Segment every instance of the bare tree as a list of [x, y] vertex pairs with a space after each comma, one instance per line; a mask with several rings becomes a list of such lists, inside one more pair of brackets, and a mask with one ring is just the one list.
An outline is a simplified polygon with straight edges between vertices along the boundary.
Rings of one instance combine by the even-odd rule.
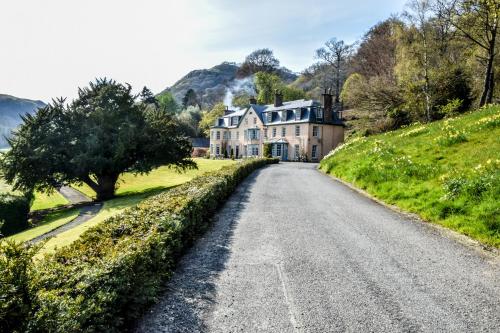
[[428, 0], [410, 0], [407, 5], [409, 10], [404, 12], [404, 17], [406, 17], [414, 27], [421, 42], [421, 46], [418, 50], [419, 56], [419, 62], [422, 68], [422, 72], [424, 84], [422, 88], [425, 99], [425, 105], [426, 119], [429, 123], [431, 120], [431, 111], [430, 80], [429, 72], [430, 66], [430, 42], [431, 36], [429, 23], [432, 11], [431, 2]]
[[343, 40], [337, 40], [335, 37], [325, 43], [325, 46], [317, 50], [316, 51], [316, 58], [325, 63], [333, 70], [335, 86], [335, 94], [336, 102], [339, 102], [341, 85], [345, 71], [347, 60], [350, 55], [352, 51], [352, 45], [345, 44]]
[[499, 29], [500, 19], [500, 0], [437, 0], [436, 6], [436, 10], [441, 16], [446, 18], [462, 35], [476, 45], [485, 52], [486, 56], [479, 56], [479, 61], [485, 66], [483, 82], [483, 88], [479, 102], [479, 106], [492, 102], [494, 89], [494, 65], [496, 54], [496, 42]]

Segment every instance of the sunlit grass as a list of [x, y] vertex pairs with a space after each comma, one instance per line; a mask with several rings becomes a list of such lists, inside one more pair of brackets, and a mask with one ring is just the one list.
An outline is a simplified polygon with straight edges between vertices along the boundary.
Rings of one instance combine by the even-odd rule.
[[13, 240], [19, 242], [24, 242], [40, 236], [53, 230], [71, 221], [79, 215], [80, 209], [75, 208], [73, 209], [51, 213], [44, 217], [44, 218], [37, 226], [19, 233], [6, 238], [6, 239]]
[[378, 198], [421, 216], [425, 219], [453, 229], [490, 245], [500, 247], [500, 106], [492, 106], [452, 119], [440, 121], [429, 124], [416, 124], [400, 130], [378, 135], [351, 140], [321, 161], [320, 168], [324, 171], [354, 184]]

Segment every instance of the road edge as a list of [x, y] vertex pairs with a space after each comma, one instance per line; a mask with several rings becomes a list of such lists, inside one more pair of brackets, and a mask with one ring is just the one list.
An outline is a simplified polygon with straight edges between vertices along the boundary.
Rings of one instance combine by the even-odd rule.
[[408, 212], [397, 206], [389, 204], [380, 199], [377, 198], [364, 190], [357, 187], [353, 184], [343, 180], [331, 174], [327, 174], [318, 168], [317, 171], [326, 177], [341, 184], [371, 200], [417, 223], [419, 223], [438, 232], [442, 236], [446, 237], [474, 250], [483, 256], [488, 258], [496, 264], [500, 266], [500, 249], [487, 245], [468, 236], [428, 220], [423, 219], [422, 217], [415, 213]]

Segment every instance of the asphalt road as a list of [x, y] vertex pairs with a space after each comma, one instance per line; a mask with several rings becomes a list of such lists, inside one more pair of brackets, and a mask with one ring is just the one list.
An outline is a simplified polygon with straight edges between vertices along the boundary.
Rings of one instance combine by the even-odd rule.
[[167, 291], [137, 325], [136, 332], [500, 332], [500, 264], [497, 256], [489, 255], [445, 235], [435, 228], [388, 209], [318, 172], [312, 164], [283, 163], [259, 170], [247, 179], [215, 218], [213, 227], [183, 258], [179, 267], [167, 286]]

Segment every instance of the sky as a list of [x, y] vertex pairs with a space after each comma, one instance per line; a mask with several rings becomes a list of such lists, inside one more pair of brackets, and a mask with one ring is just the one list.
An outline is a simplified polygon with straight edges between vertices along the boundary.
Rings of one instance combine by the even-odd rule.
[[49, 102], [54, 97], [75, 98], [77, 89], [98, 77], [106, 77], [129, 83], [137, 90], [147, 85], [155, 94], [172, 85], [191, 70], [212, 67], [224, 61], [240, 62], [255, 49], [270, 48], [283, 65], [298, 73], [314, 62], [314, 52], [327, 40], [333, 37], [352, 43], [362, 37], [374, 24], [402, 11], [406, 0], [231, 0], [66, 0], [0, 0], [0, 93]]

